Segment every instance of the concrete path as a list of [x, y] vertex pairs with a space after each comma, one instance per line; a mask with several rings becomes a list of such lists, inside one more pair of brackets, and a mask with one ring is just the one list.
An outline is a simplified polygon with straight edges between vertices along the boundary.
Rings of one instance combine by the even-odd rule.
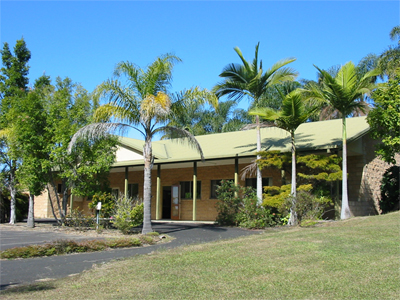
[[[0, 285], [0, 290], [15, 285], [30, 283], [35, 281], [66, 277], [70, 275], [80, 273], [91, 268], [95, 264], [105, 263], [114, 260], [152, 252], [161, 249], [167, 249], [189, 244], [209, 242], [224, 239], [228, 239], [243, 236], [261, 233], [263, 231], [251, 231], [237, 228], [217, 227], [213, 225], [184, 223], [153, 223], [153, 230], [162, 233], [175, 237], [175, 240], [169, 243], [137, 248], [121, 249], [115, 249], [107, 251], [66, 255], [47, 257], [26, 259], [10, 260], [1, 260]], [[56, 239], [62, 239], [66, 236], [60, 233], [48, 232], [33, 232], [9, 231], [2, 229], [0, 239], [3, 248], [13, 245], [28, 245], [33, 243], [37, 244]], [[84, 237], [68, 235], [67, 239], [89, 239]]]

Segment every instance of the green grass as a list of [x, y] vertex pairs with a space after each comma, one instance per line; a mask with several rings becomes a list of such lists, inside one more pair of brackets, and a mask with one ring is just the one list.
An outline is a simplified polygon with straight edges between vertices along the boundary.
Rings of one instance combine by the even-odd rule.
[[345, 221], [326, 223], [320, 226], [307, 228], [271, 229], [262, 234], [225, 241], [183, 247], [128, 259], [103, 265], [77, 276], [59, 280], [37, 283], [33, 285], [9, 289], [0, 294], [2, 299], [54, 299], [67, 294], [69, 299], [398, 299], [400, 294], [399, 260], [400, 256], [399, 244], [400, 212], [381, 216], [355, 218]]

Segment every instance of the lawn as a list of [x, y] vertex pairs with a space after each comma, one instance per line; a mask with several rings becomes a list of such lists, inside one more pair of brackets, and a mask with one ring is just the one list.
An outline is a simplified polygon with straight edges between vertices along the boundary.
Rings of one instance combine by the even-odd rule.
[[2, 299], [59, 299], [65, 297], [69, 299], [400, 299], [400, 250], [399, 246], [400, 212], [380, 216], [353, 218], [345, 221], [329, 222], [310, 228], [280, 228], [266, 230], [264, 234], [213, 243], [195, 245], [157, 252], [150, 255], [136, 257], [99, 266], [80, 275], [59, 280], [38, 283], [28, 286], [9, 289], [0, 294]]

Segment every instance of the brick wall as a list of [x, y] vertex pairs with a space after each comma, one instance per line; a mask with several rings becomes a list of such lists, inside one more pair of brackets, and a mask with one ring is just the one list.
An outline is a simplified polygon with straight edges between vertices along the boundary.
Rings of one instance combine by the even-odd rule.
[[[349, 193], [349, 204], [351, 212], [355, 216], [373, 215], [381, 212], [379, 208], [380, 192], [380, 187], [383, 174], [390, 165], [383, 161], [375, 155], [375, 149], [374, 145], [378, 143], [367, 135], [362, 138], [362, 147], [363, 155], [357, 156], [350, 156], [348, 159], [348, 171], [349, 175], [348, 179]], [[396, 154], [396, 158], [397, 164], [400, 164], [400, 154]]]
[[[212, 221], [216, 220], [217, 212], [215, 207], [217, 199], [210, 199], [211, 189], [211, 180], [228, 179], [234, 179], [234, 160], [232, 159], [232, 165], [212, 166], [203, 167], [198, 162], [197, 175], [197, 180], [201, 182], [201, 199], [196, 200], [196, 220]], [[193, 168], [166, 169], [161, 167], [161, 189], [166, 186], [179, 185], [181, 181], [193, 181]], [[193, 220], [193, 200], [182, 199], [180, 203], [180, 220]], [[125, 175], [125, 171], [110, 174], [110, 184], [112, 188], [118, 188], [122, 194], [124, 190]], [[155, 219], [156, 213], [157, 167], [154, 167], [152, 174], [152, 190], [151, 211], [152, 219]], [[143, 171], [128, 172], [128, 183], [137, 183], [139, 186], [139, 197], [143, 197]], [[280, 170], [270, 170], [263, 170], [263, 177], [271, 177], [274, 184], [280, 184], [281, 180]], [[247, 165], [239, 163], [239, 175], [241, 170]], [[239, 176], [239, 184], [244, 186], [244, 181], [241, 180]], [[161, 208], [163, 199], [161, 199]]]

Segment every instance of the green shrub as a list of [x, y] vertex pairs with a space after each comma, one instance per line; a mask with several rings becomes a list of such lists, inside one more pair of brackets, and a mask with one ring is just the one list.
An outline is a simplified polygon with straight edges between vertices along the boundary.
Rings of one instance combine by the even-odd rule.
[[270, 210], [258, 205], [255, 191], [251, 188], [244, 188], [236, 185], [231, 181], [227, 181], [223, 180], [217, 190], [218, 201], [217, 206], [218, 215], [216, 220], [219, 225], [236, 225], [247, 228], [263, 228], [277, 224], [273, 219], [273, 214], [271, 214]]
[[150, 232], [145, 235], [152, 236], [157, 236], [161, 235], [157, 232]]
[[255, 192], [253, 188], [248, 188], [244, 193], [242, 201], [241, 206], [238, 213], [236, 217], [237, 222], [239, 226], [251, 229], [259, 229], [272, 226], [276, 224], [270, 211], [262, 206], [258, 205], [257, 201], [257, 197]]
[[[322, 219], [325, 212], [333, 203], [331, 199], [327, 197], [322, 195], [318, 196], [308, 191], [304, 190], [301, 190], [297, 192], [295, 209], [298, 219], [299, 224], [304, 220], [318, 220]], [[287, 209], [285, 213], [289, 213], [289, 210], [292, 204], [292, 199], [290, 195], [286, 200], [285, 205]]]
[[383, 175], [381, 183], [381, 198], [379, 202], [380, 210], [381, 208], [382, 213], [387, 213], [399, 209], [400, 197], [400, 166], [393, 166], [388, 168]]
[[137, 227], [143, 223], [144, 207], [143, 203], [139, 204], [137, 199], [135, 200], [129, 198], [121, 197], [115, 202], [115, 205], [111, 223], [124, 234], [128, 234], [133, 227]]
[[239, 205], [241, 202], [241, 198], [238, 196], [240, 191], [240, 187], [235, 185], [233, 181], [222, 180], [220, 186], [218, 186], [216, 191], [218, 200], [216, 207], [218, 214], [216, 220], [217, 224], [227, 226], [236, 225], [236, 216], [239, 210]]
[[96, 209], [98, 201], [99, 202], [101, 202], [100, 218], [108, 218], [112, 216], [114, 210], [115, 204], [115, 200], [116, 200], [112, 195], [111, 193], [98, 193], [93, 196], [91, 201], [88, 205], [89, 208], [92, 209], [94, 214], [96, 213]]
[[85, 230], [95, 225], [95, 219], [89, 216], [86, 216], [84, 212], [79, 210], [80, 209], [75, 209], [71, 211], [69, 215], [68, 214], [65, 221], [65, 225], [69, 227], [73, 227], [76, 229], [81, 230]]

